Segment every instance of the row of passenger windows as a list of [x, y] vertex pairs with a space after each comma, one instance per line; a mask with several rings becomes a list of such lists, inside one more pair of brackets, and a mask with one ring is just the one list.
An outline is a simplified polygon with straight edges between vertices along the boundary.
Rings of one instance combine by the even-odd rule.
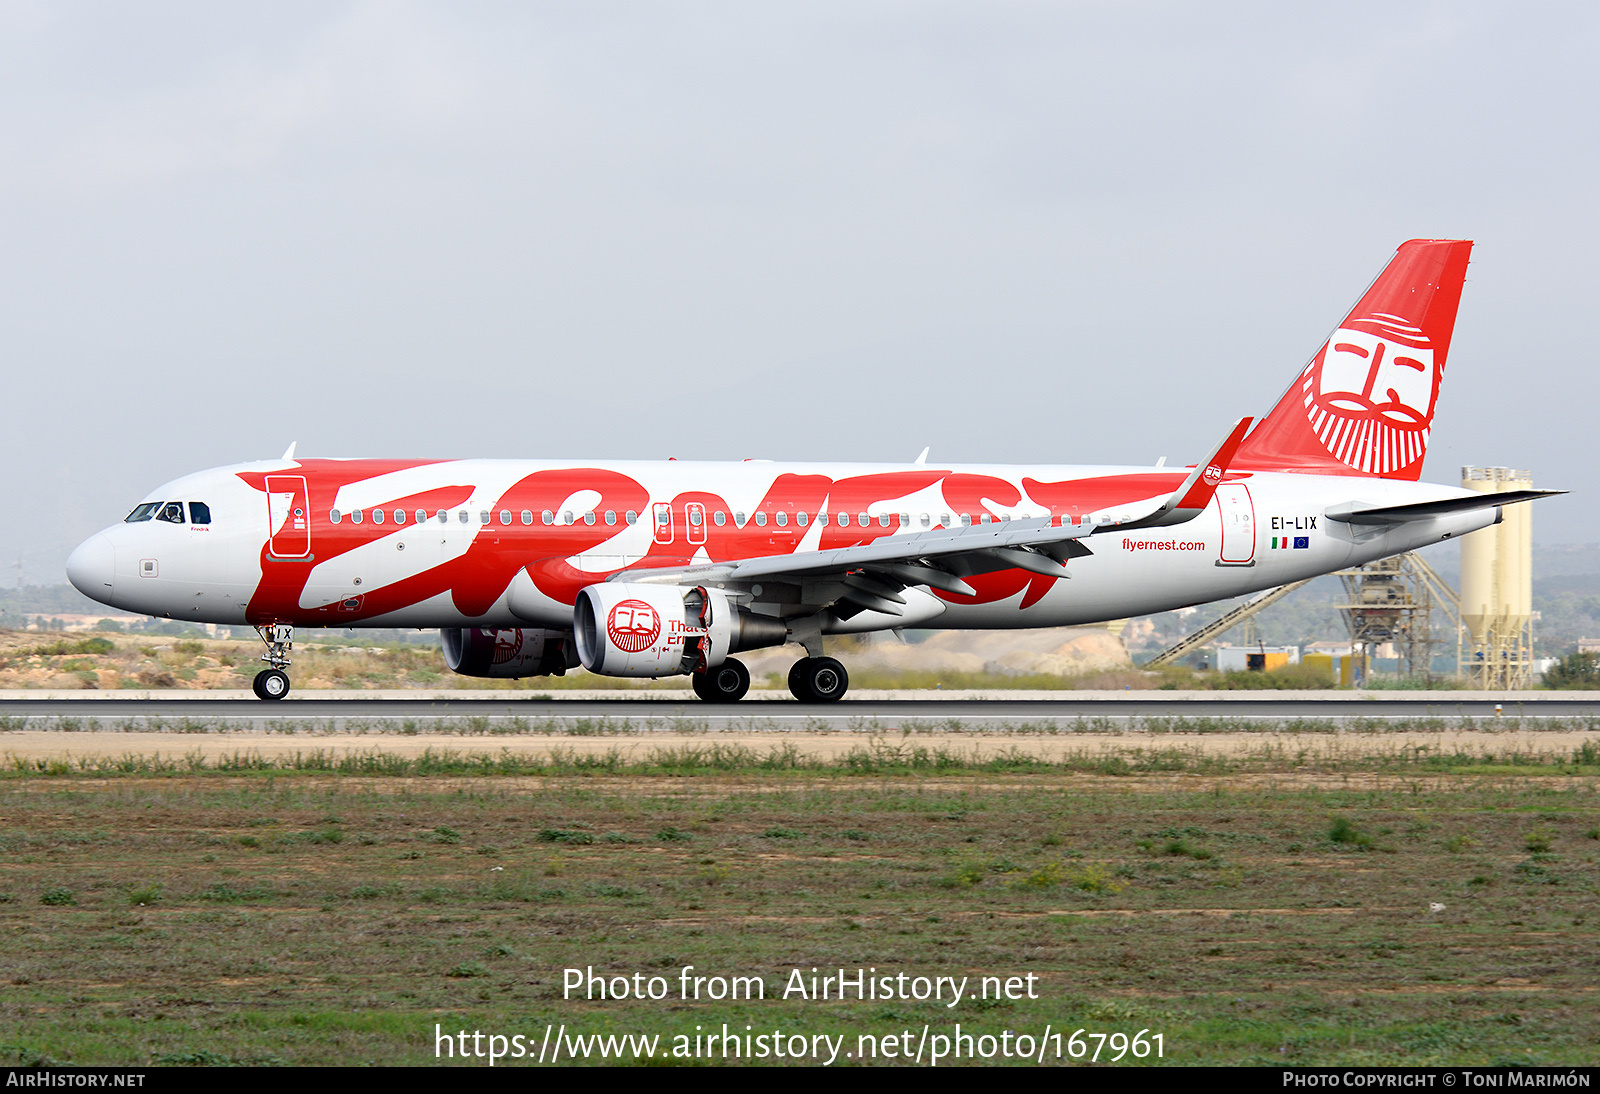
[[[450, 511], [441, 509], [432, 514], [426, 509], [416, 509], [413, 513], [397, 508], [390, 513], [382, 509], [349, 511], [330, 510], [330, 523], [338, 524], [347, 519], [358, 525], [367, 519], [376, 525], [392, 519], [395, 524], [435, 522], [448, 525], [453, 517]], [[600, 520], [609, 527], [618, 524], [618, 514], [610, 509], [599, 515], [595, 510], [576, 514], [569, 509], [559, 515], [546, 508], [537, 517], [542, 525], [571, 525], [578, 522], [593, 526]], [[859, 527], [869, 527], [875, 521], [881, 527], [915, 527], [910, 514], [880, 514], [875, 518], [864, 512], [854, 515]], [[852, 515], [819, 513], [814, 519], [825, 527], [831, 520], [842, 528], [852, 523]], [[705, 517], [697, 505], [687, 509], [690, 526], [700, 527]], [[672, 523], [671, 511], [661, 506], [656, 513], [657, 524], [665, 528]], [[777, 527], [788, 527], [791, 517], [781, 509], [770, 517]], [[980, 515], [979, 524], [1012, 520], [1009, 512], [996, 517], [986, 513]], [[498, 524], [508, 527], [514, 523], [512, 510], [503, 509], [498, 512]], [[493, 524], [495, 513], [482, 509], [477, 514], [477, 524]], [[712, 513], [712, 524], [726, 526], [729, 514], [719, 510]], [[469, 510], [460, 510], [454, 515], [458, 524], [470, 524], [473, 516]], [[921, 513], [916, 524], [925, 529], [933, 527], [933, 514]], [[534, 525], [536, 515], [530, 510], [521, 510], [521, 525]], [[793, 515], [793, 523], [805, 528], [811, 518], [804, 511]], [[753, 522], [759, 527], [766, 527], [769, 522], [768, 512], [757, 512]], [[731, 517], [737, 527], [744, 527], [748, 521], [744, 512], [735, 512]], [[628, 510], [622, 516], [627, 525], [635, 525], [639, 519], [636, 511]], [[954, 526], [950, 513], [938, 514], [939, 524], [946, 527]], [[962, 513], [957, 516], [962, 527], [973, 524], [971, 514]], [[131, 515], [128, 520], [151, 518]], [[1021, 514], [1019, 519], [1027, 519], [1029, 514]]]
[[208, 504], [199, 502], [187, 502], [189, 520], [185, 519], [185, 503], [177, 501], [141, 503], [124, 520], [128, 523], [136, 523], [155, 520], [178, 524], [210, 525], [211, 515]]
[[[403, 509], [394, 509], [392, 519], [395, 524], [404, 524], [411, 520], [419, 524], [434, 521], [441, 524], [449, 524], [452, 519], [451, 511], [442, 509], [430, 515], [428, 510], [418, 509], [411, 513]], [[334, 508], [329, 514], [330, 523], [338, 524], [347, 519], [357, 524], [369, 519], [374, 524], [383, 524], [392, 517], [383, 509], [351, 511], [347, 513]], [[544, 509], [539, 518], [544, 525], [571, 524], [579, 520], [590, 525], [597, 524], [597, 512], [586, 512], [575, 518], [571, 511], [565, 512], [559, 522], [552, 511]], [[508, 526], [514, 523], [512, 510], [500, 510], [498, 514], [499, 524]], [[481, 525], [492, 524], [495, 514], [491, 511], [478, 511], [477, 523]], [[454, 519], [462, 525], [473, 522], [470, 510], [459, 510]], [[521, 525], [532, 525], [535, 520], [534, 512], [524, 509], [520, 514]], [[606, 511], [603, 516], [604, 524], [615, 526], [619, 517], [615, 511]], [[629, 510], [623, 517], [630, 526], [638, 521], [637, 512]]]

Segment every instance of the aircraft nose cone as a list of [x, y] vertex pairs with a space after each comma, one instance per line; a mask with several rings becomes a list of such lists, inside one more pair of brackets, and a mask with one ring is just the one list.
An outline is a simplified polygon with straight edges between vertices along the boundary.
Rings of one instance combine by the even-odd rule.
[[115, 549], [110, 539], [102, 533], [93, 536], [78, 546], [69, 557], [66, 569], [69, 580], [82, 594], [104, 604], [112, 593], [115, 573]]

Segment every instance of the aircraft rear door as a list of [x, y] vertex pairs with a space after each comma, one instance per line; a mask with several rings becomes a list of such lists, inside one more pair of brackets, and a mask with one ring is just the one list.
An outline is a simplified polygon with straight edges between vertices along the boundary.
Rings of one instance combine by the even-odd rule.
[[310, 554], [310, 518], [307, 485], [304, 476], [292, 475], [266, 475], [265, 480], [268, 503], [270, 555], [281, 558], [304, 558]]
[[1256, 544], [1253, 502], [1247, 486], [1241, 483], [1228, 483], [1217, 487], [1216, 496], [1222, 523], [1222, 533], [1219, 562], [1225, 565], [1252, 565]]

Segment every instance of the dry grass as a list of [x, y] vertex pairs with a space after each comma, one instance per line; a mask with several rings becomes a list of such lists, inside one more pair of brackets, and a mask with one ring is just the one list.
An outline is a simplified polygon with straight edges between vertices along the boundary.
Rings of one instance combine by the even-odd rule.
[[[549, 1021], [587, 1030], [691, 1032], [695, 1023], [855, 1034], [960, 1022], [991, 1032], [1055, 1027], [1164, 1032], [1169, 1063], [1589, 1063], [1595, 1041], [1597, 822], [1594, 778], [1447, 778], [1341, 790], [1259, 781], [1242, 791], [1212, 777], [1129, 795], [1127, 784], [1159, 775], [1088, 779], [1062, 771], [868, 774], [718, 770], [699, 765], [534, 778], [204, 774], [106, 778], [15, 776], [0, 785], [0, 974], [6, 1062], [430, 1062], [433, 1026], [538, 1034]], [[576, 964], [614, 972], [759, 974], [776, 990], [790, 968], [860, 968], [946, 975], [1038, 974], [1042, 998], [948, 1010], [930, 1003], [598, 1003], [560, 999], [561, 968]]]

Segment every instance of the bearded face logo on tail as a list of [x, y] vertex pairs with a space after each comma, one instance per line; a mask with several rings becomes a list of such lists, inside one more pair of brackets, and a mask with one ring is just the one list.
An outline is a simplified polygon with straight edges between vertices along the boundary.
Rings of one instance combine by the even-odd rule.
[[1272, 411], [1242, 444], [1233, 465], [1235, 469], [1322, 474], [1364, 475], [1417, 481], [1427, 449], [1471, 246], [1470, 241], [1416, 240], [1404, 244]]
[[1308, 367], [1301, 384], [1308, 421], [1328, 453], [1350, 467], [1364, 473], [1384, 476], [1420, 460], [1426, 449], [1441, 377], [1431, 342], [1420, 328], [1397, 315], [1380, 313], [1358, 319], [1347, 319]]

